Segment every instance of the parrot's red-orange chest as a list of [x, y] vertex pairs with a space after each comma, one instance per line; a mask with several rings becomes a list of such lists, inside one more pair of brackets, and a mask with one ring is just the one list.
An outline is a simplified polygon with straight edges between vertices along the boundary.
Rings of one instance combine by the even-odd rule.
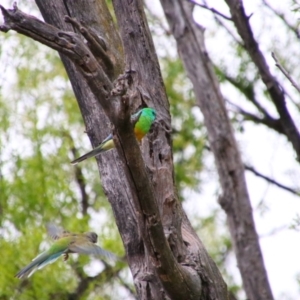
[[134, 128], [134, 132], [136, 137], [138, 140], [139, 141], [141, 141], [144, 136], [145, 136], [145, 133], [139, 129], [138, 128]]

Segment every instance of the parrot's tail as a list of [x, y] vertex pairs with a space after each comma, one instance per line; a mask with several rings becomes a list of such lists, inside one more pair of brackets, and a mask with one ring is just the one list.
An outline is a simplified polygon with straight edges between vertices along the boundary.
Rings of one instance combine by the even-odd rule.
[[98, 147], [93, 150], [76, 159], [71, 162], [72, 165], [75, 165], [82, 161], [83, 161], [91, 157], [92, 157], [96, 156], [102, 152], [104, 151], [106, 150], [104, 150], [100, 148], [100, 150]]
[[88, 159], [88, 158], [96, 156], [103, 152], [110, 150], [114, 148], [114, 143], [112, 137], [112, 135], [109, 135], [101, 144], [91, 151], [76, 159], [71, 162], [72, 165], [75, 165], [84, 160]]
[[37, 270], [42, 268], [48, 264], [55, 262], [64, 252], [59, 252], [49, 256], [49, 254], [45, 251], [36, 257], [30, 264], [25, 267], [14, 276], [20, 279], [24, 277], [29, 277]]

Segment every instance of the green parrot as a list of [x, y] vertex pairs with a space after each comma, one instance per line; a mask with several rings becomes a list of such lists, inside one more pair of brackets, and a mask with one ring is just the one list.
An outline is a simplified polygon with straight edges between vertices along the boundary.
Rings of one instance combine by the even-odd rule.
[[47, 229], [48, 233], [55, 241], [52, 245], [48, 250], [43, 252], [33, 259], [31, 263], [25, 267], [14, 276], [18, 278], [29, 277], [37, 270], [42, 268], [48, 264], [55, 262], [62, 254], [64, 257], [64, 261], [67, 261], [69, 253], [74, 253], [92, 255], [98, 255], [115, 261], [118, 258], [114, 254], [103, 249], [96, 245], [98, 237], [96, 233], [92, 232], [88, 232], [80, 234], [70, 232], [62, 229], [53, 224], [47, 224]]
[[[131, 121], [135, 124], [134, 129], [134, 133], [139, 142], [149, 131], [156, 118], [156, 110], [152, 108], [143, 108], [136, 113], [131, 116]], [[70, 163], [74, 165], [88, 158], [96, 156], [103, 152], [113, 149], [115, 147], [112, 134], [110, 134], [107, 138], [102, 141], [102, 143], [91, 151], [80, 157]]]

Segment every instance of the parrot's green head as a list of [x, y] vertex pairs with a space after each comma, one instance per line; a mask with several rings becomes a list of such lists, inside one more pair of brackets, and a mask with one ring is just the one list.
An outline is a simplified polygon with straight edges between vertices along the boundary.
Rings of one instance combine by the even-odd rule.
[[92, 243], [97, 243], [98, 237], [98, 235], [94, 232], [87, 232], [85, 233], [84, 233]]
[[148, 108], [148, 107], [140, 110], [131, 116], [132, 120], [136, 120], [136, 121], [140, 119], [147, 119], [153, 123], [155, 121], [156, 117], [156, 110], [152, 108]]
[[156, 117], [156, 110], [152, 108], [144, 108], [140, 111], [142, 111], [141, 115], [142, 117], [144, 116], [151, 119], [153, 123], [155, 121]]

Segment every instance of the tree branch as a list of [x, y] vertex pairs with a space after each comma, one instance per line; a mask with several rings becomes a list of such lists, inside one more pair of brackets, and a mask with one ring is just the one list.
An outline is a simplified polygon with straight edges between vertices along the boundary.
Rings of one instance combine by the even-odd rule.
[[285, 133], [282, 127], [282, 124], [279, 119], [276, 119], [267, 114], [262, 117], [260, 117], [243, 109], [235, 104], [228, 100], [225, 100], [236, 109], [237, 113], [241, 114], [244, 118], [244, 120], [252, 121], [253, 122], [257, 124], [263, 124], [281, 134], [285, 135]]
[[265, 85], [276, 108], [286, 135], [288, 139], [291, 143], [296, 153], [298, 162], [300, 159], [300, 135], [298, 130], [286, 106], [284, 94], [280, 85], [273, 75], [271, 73], [264, 57], [253, 35], [252, 29], [249, 23], [249, 17], [245, 13], [242, 0], [225, 0], [230, 9], [231, 15], [238, 32], [244, 42], [246, 50], [256, 66]]
[[279, 17], [286, 26], [289, 29], [295, 34], [297, 39], [299, 39], [300, 37], [299, 30], [298, 32], [297, 25], [293, 26], [287, 19], [284, 15], [284, 14], [277, 11], [265, 0], [262, 0], [262, 1], [266, 7], [272, 11], [277, 17]]
[[276, 119], [272, 117], [256, 98], [253, 84], [251, 83], [243, 84], [244, 80], [239, 81], [223, 72], [217, 67], [215, 67], [218, 72], [222, 72], [222, 76], [241, 92], [246, 98], [250, 102], [255, 106], [262, 115], [262, 117], [249, 112], [240, 107], [234, 103], [227, 99], [226, 100], [229, 104], [236, 108], [237, 112], [243, 116], [245, 120], [250, 120], [257, 124], [263, 124], [281, 134], [286, 135], [280, 119]]
[[[246, 164], [244, 164], [244, 169], [250, 172], [251, 172], [258, 177], [262, 178], [268, 182], [277, 186], [293, 194], [298, 196], [300, 195], [300, 191], [296, 189], [292, 188], [282, 184], [268, 176], [264, 175], [256, 170], [255, 168]], [[203, 147], [211, 152], [213, 150], [208, 146], [207, 145]]]
[[79, 278], [79, 283], [74, 293], [69, 293], [67, 299], [70, 300], [77, 300], [81, 299], [84, 294], [88, 289], [91, 283], [96, 282], [100, 282], [104, 284], [111, 281], [115, 276], [117, 278], [119, 273], [122, 269], [122, 267], [112, 267], [108, 265], [106, 265], [105, 269], [95, 276], [86, 276], [83, 271], [79, 268], [77, 264], [76, 264], [72, 266], [74, 270]]
[[227, 73], [223, 72], [216, 66], [214, 67], [216, 68], [218, 73], [219, 73], [229, 82], [243, 94], [246, 98], [248, 100], [264, 115], [269, 116], [268, 112], [267, 111], [257, 100], [255, 95], [254, 82], [249, 82], [246, 78], [238, 79], [234, 77], [229, 76]]
[[272, 56], [275, 62], [276, 67], [281, 71], [284, 75], [296, 89], [300, 94], [300, 87], [288, 73], [284, 68], [279, 62], [274, 52], [272, 52]]
[[[227, 32], [232, 38], [235, 42], [243, 48], [244, 48], [244, 45], [239, 39], [225, 23], [218, 15], [214, 13], [213, 15], [215, 20], [216, 20], [217, 24], [218, 24], [226, 30], [224, 31], [228, 31]], [[208, 6], [206, 0], [203, 0], [204, 5]], [[230, 20], [231, 21], [232, 21], [231, 17]]]
[[[87, 215], [87, 211], [89, 207], [89, 197], [86, 191], [86, 184], [81, 167], [78, 165], [76, 165], [75, 168], [75, 179], [78, 185], [81, 195], [81, 207], [82, 213], [83, 215]], [[71, 143], [71, 151], [73, 155], [74, 160], [78, 155], [77, 149], [76, 149], [72, 138], [71, 135], [67, 134], [65, 135], [70, 139]]]
[[245, 164], [245, 166], [244, 164], [246, 170], [251, 172], [258, 177], [262, 178], [268, 182], [280, 188], [293, 194], [298, 196], [300, 195], [300, 191], [282, 184], [275, 180], [265, 175], [264, 175], [256, 170], [255, 168]]
[[128, 284], [121, 278], [120, 274], [118, 274], [117, 277], [119, 280], [121, 284], [131, 295], [135, 300], [138, 300], [136, 293], [132, 287]]
[[[126, 250], [127, 259], [132, 270], [134, 270], [136, 263], [139, 267], [144, 255], [144, 249], [141, 235], [137, 221], [136, 212], [131, 202], [132, 200], [131, 192], [128, 184], [125, 179], [125, 175], [118, 157], [113, 150], [105, 155], [96, 157], [101, 178], [101, 183], [111, 205], [116, 218], [116, 222]], [[115, 79], [118, 74], [124, 71], [124, 59], [122, 43], [111, 16], [104, 0], [98, 0], [97, 2], [85, 1], [68, 2], [57, 0], [36, 0], [45, 21], [60, 28], [61, 30], [70, 31], [75, 30], [72, 26], [64, 21], [64, 16], [69, 15], [79, 20], [84, 20], [93, 29], [99, 34], [105, 37], [106, 46], [109, 51], [109, 55], [114, 63], [115, 74], [111, 79]], [[81, 111], [86, 127], [85, 131], [88, 135], [93, 146], [96, 147], [107, 135], [111, 130], [111, 126], [105, 113], [99, 104], [97, 98], [91, 91], [86, 81], [76, 66], [66, 56], [60, 55], [69, 77]], [[141, 294], [146, 286], [149, 290], [149, 285], [144, 285], [139, 283], [135, 285], [139, 294]], [[142, 258], [137, 259], [139, 254]], [[133, 272], [134, 276], [137, 274]]]
[[77, 34], [70, 32], [64, 32], [51, 25], [43, 22], [32, 16], [26, 14], [18, 10], [16, 3], [14, 3], [14, 8], [6, 10], [3, 6], [0, 6], [5, 21], [4, 25], [0, 25], [0, 31], [6, 32], [12, 29], [41, 43], [65, 55], [74, 62], [84, 76], [95, 93], [101, 93], [98, 97], [100, 99], [105, 99], [100, 102], [105, 108], [108, 111], [110, 107], [109, 102], [105, 101], [109, 96], [108, 89], [112, 89], [112, 84], [106, 75], [101, 66], [95, 58], [93, 54], [85, 44], [82, 38]]
[[215, 14], [220, 16], [226, 20], [231, 21], [233, 20], [229, 17], [220, 12], [214, 8], [210, 7], [206, 6], [208, 5], [201, 4], [194, 0], [188, 0], [192, 3], [195, 4], [195, 5], [210, 11]]

